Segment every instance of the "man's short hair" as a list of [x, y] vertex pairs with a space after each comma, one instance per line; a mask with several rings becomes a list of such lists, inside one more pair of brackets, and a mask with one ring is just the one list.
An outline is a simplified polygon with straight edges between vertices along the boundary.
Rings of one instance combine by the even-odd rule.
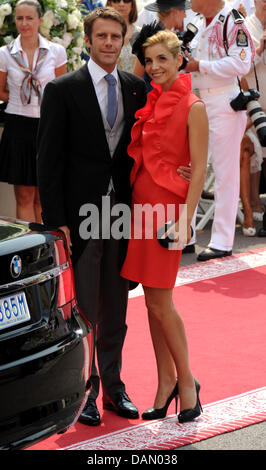
[[127, 27], [126, 23], [123, 17], [119, 12], [114, 9], [110, 7], [106, 7], [104, 8], [100, 7], [95, 9], [88, 15], [87, 15], [84, 21], [84, 31], [90, 42], [91, 42], [91, 37], [92, 33], [93, 25], [96, 19], [100, 18], [105, 19], [109, 19], [117, 22], [121, 25], [122, 29], [122, 35], [123, 41], [126, 34], [127, 28]]

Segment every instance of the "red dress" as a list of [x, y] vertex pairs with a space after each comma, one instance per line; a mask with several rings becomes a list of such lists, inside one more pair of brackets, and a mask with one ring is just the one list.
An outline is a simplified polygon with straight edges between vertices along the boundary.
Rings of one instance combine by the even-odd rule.
[[174, 287], [182, 251], [177, 249], [171, 250], [165, 248], [160, 245], [156, 237], [157, 229], [163, 227], [167, 220], [179, 220], [179, 204], [185, 204], [189, 183], [177, 174], [177, 170], [180, 165], [187, 166], [190, 161], [187, 121], [190, 108], [192, 104], [200, 100], [191, 92], [191, 80], [190, 75], [181, 73], [168, 92], [162, 92], [161, 86], [153, 83], [153, 90], [149, 93], [145, 107], [137, 111], [136, 116], [137, 120], [132, 129], [131, 142], [128, 148], [128, 153], [135, 161], [131, 172], [132, 196], [131, 223], [131, 235], [128, 246], [127, 255], [121, 271], [121, 276], [130, 280], [139, 282], [144, 286], [160, 288], [170, 288]]

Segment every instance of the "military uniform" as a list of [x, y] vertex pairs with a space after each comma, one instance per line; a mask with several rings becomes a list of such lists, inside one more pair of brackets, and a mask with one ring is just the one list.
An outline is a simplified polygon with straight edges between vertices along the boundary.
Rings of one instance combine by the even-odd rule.
[[245, 130], [247, 118], [246, 111], [234, 111], [230, 105], [230, 101], [240, 93], [237, 78], [247, 74], [250, 69], [254, 52], [253, 44], [247, 29], [244, 23], [236, 24], [235, 20], [231, 14], [227, 23], [228, 56], [223, 43], [223, 32], [227, 16], [232, 11], [227, 3], [221, 11], [211, 20], [210, 24], [206, 25], [206, 18], [199, 15], [196, 23], [200, 30], [191, 44], [193, 57], [200, 60], [199, 71], [192, 73], [192, 89], [205, 103], [209, 121], [209, 151], [215, 175], [215, 210], [209, 247], [227, 252], [231, 250], [233, 245], [235, 229], [235, 223], [239, 199], [240, 181], [240, 143]]

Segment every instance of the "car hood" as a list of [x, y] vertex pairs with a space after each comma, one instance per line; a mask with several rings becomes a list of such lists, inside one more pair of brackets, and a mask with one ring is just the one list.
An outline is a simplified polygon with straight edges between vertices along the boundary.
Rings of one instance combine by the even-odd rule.
[[4, 217], [0, 217], [0, 242], [16, 238], [30, 232], [29, 226], [27, 222], [22, 221], [18, 221], [17, 219], [8, 218]]
[[31, 228], [31, 225], [35, 225], [24, 221], [12, 218], [4, 217], [0, 217], [0, 256], [1, 256], [17, 251], [23, 250], [37, 246], [49, 241], [52, 237], [50, 232], [39, 233], [38, 231]]

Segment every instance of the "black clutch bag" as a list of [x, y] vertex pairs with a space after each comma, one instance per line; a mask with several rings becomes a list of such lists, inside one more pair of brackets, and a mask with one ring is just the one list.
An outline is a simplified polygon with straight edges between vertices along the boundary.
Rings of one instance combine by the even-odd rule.
[[[169, 234], [171, 235], [164, 238], [160, 238], [175, 224], [175, 221], [173, 220], [169, 220], [171, 221], [166, 222], [164, 226], [157, 231], [157, 239], [161, 246], [165, 248], [170, 248], [171, 246], [174, 242], [174, 234]], [[193, 235], [193, 229], [191, 226], [191, 238]]]

